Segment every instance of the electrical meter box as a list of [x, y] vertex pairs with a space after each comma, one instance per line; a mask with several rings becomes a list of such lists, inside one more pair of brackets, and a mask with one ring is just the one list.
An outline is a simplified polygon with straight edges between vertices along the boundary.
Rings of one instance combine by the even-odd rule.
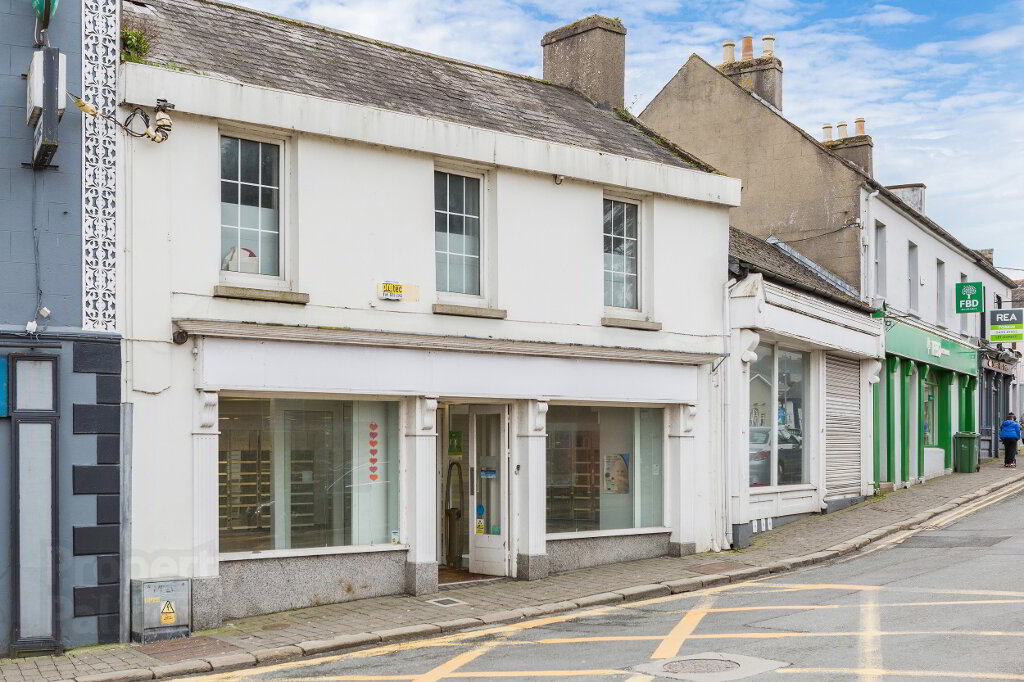
[[131, 580], [131, 633], [133, 641], [147, 643], [189, 636], [190, 630], [190, 608], [191, 604], [190, 583], [188, 579], [173, 578], [156, 580]]

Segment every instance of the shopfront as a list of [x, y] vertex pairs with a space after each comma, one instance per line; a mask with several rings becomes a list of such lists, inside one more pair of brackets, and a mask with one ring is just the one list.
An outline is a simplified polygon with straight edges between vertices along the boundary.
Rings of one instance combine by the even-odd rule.
[[974, 432], [976, 428], [975, 393], [977, 389], [978, 359], [977, 349], [958, 340], [954, 336], [919, 325], [910, 320], [885, 317], [886, 366], [874, 394], [876, 433], [874, 446], [876, 481], [896, 487], [910, 485], [953, 470], [953, 435], [959, 431]]
[[734, 287], [731, 303], [733, 341], [730, 369], [731, 416], [727, 425], [730, 448], [730, 522], [733, 548], [746, 547], [752, 535], [806, 515], [844, 507], [870, 494], [870, 386], [880, 366], [882, 351], [882, 325], [863, 309], [825, 301], [751, 275]]
[[1017, 361], [1014, 351], [1002, 351], [993, 349], [979, 353], [979, 427], [980, 457], [1002, 457], [1001, 441], [998, 436], [999, 426], [1009, 412], [1013, 410], [1011, 396]]
[[711, 466], [709, 447], [694, 447], [698, 387], [708, 369], [681, 362], [634, 362], [594, 358], [533, 357], [521, 354], [432, 351], [371, 346], [202, 336], [197, 339], [197, 383], [193, 443], [195, 536], [192, 588], [196, 623], [203, 628], [230, 618], [386, 594], [435, 592], [440, 584], [503, 577], [530, 579], [585, 566], [706, 549], [708, 542], [697, 537], [711, 511], [698, 509], [695, 491]]

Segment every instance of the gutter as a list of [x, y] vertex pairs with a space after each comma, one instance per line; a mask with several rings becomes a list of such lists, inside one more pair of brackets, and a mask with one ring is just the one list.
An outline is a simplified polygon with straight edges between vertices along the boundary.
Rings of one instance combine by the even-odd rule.
[[777, 282], [820, 298], [824, 298], [836, 303], [870, 314], [876, 310], [870, 306], [852, 299], [839, 296], [831, 293], [796, 281], [772, 271], [761, 268], [742, 260], [738, 260], [748, 272], [754, 272], [762, 274], [766, 279]]

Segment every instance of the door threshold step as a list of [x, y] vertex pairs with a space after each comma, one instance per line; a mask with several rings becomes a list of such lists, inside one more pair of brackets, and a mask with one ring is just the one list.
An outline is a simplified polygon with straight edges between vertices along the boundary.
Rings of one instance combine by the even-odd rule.
[[494, 577], [490, 578], [484, 578], [438, 584], [438, 592], [465, 587], [509, 581], [509, 577]]

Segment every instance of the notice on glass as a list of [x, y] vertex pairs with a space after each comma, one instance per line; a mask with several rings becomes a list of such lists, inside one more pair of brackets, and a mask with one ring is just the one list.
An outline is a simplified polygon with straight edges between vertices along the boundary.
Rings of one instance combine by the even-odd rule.
[[629, 468], [628, 463], [630, 454], [608, 454], [604, 456], [603, 463], [604, 473], [603, 471], [604, 492], [612, 494], [629, 494]]

